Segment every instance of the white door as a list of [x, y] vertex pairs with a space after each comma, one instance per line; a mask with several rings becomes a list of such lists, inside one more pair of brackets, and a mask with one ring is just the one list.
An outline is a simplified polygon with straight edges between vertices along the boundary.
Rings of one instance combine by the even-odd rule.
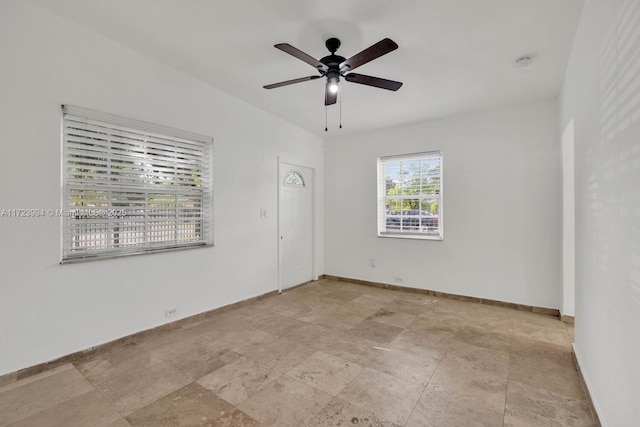
[[280, 161], [279, 168], [279, 260], [280, 282], [280, 291], [312, 280], [313, 272], [313, 173], [312, 169], [286, 163]]

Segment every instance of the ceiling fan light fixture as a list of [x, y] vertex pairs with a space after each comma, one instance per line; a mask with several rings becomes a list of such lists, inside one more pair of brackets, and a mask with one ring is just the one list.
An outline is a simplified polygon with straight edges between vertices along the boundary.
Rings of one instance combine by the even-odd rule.
[[334, 71], [329, 71], [328, 75], [327, 73], [328, 89], [329, 91], [334, 94], [338, 92], [338, 90], [339, 86], [338, 86], [340, 78], [339, 77], [339, 73], [338, 73]]

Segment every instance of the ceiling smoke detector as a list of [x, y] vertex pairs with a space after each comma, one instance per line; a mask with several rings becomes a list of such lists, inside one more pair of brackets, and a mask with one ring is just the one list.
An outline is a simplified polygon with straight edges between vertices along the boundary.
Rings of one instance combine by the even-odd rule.
[[529, 66], [532, 62], [532, 58], [528, 56], [522, 56], [513, 60], [513, 66], [516, 68], [525, 68]]

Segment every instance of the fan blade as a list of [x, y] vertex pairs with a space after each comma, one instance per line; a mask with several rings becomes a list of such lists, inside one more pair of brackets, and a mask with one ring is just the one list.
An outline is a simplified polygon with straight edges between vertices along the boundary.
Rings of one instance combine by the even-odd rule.
[[345, 80], [356, 83], [371, 86], [385, 89], [393, 91], [397, 91], [403, 84], [402, 82], [399, 82], [376, 77], [353, 73], [351, 73], [344, 76]]
[[329, 88], [330, 86], [329, 82], [327, 82], [325, 90], [325, 106], [331, 105], [336, 103], [337, 99], [337, 92], [331, 92]]
[[398, 48], [397, 44], [389, 38], [386, 38], [346, 60], [340, 64], [340, 70], [343, 72], [350, 71], [360, 66], [392, 51]]
[[311, 76], [294, 79], [281, 82], [267, 85], [263, 86], [265, 89], [271, 89], [280, 87], [293, 84], [311, 80], [313, 80], [323, 77], [319, 75], [313, 75], [315, 76]]
[[319, 70], [323, 71], [327, 71], [327, 66], [309, 55], [294, 47], [287, 43], [281, 43], [273, 46], [305, 62]]

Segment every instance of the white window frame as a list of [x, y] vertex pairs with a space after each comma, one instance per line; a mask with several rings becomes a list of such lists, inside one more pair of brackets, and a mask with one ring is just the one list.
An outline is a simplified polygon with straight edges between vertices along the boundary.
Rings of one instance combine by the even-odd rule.
[[77, 262], [213, 245], [212, 137], [205, 136], [69, 105], [62, 105], [62, 207], [58, 212], [61, 218], [62, 263]]
[[[443, 240], [443, 155], [441, 151], [431, 151], [402, 155], [384, 156], [378, 158], [377, 166], [378, 174], [377, 188], [378, 192], [378, 237], [387, 237], [432, 240]], [[406, 194], [401, 189], [406, 188], [403, 182], [399, 183], [400, 194], [389, 195], [387, 189], [387, 179], [390, 175], [387, 170], [394, 166], [402, 169], [403, 165], [410, 165], [414, 166], [417, 160], [421, 169], [423, 163], [434, 159], [438, 159], [440, 171], [438, 175], [429, 172], [428, 182], [432, 185], [436, 177], [439, 183], [434, 192], [427, 191], [423, 192], [424, 184], [422, 180], [424, 175], [420, 168], [417, 175], [410, 176], [414, 179], [419, 177], [420, 183], [417, 193]], [[422, 209], [423, 203], [432, 203], [437, 201], [437, 215]], [[405, 200], [418, 200], [419, 209], [404, 210]], [[400, 204], [400, 209], [391, 211], [387, 209], [389, 203], [395, 202]], [[415, 185], [411, 188], [416, 189]]]

